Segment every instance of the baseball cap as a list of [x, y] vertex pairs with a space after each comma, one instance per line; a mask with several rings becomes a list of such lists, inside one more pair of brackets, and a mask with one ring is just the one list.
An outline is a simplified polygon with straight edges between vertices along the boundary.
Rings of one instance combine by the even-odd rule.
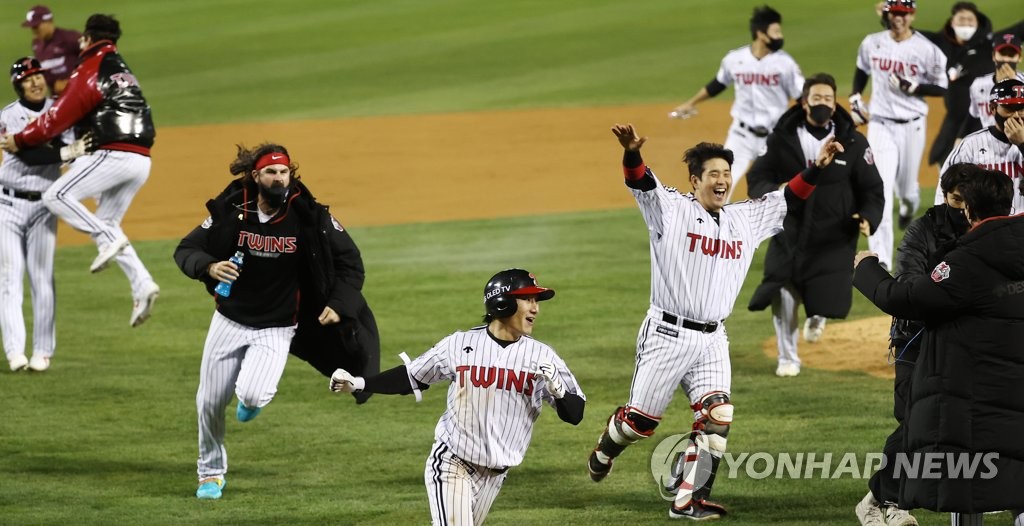
[[1002, 105], [1013, 105], [1024, 104], [1024, 82], [1016, 79], [1008, 79], [995, 84], [990, 93], [990, 103], [994, 103]]
[[1006, 33], [993, 36], [993, 51], [998, 52], [1002, 49], [1009, 48], [1019, 54], [1021, 51], [1021, 39], [1014, 34], [1010, 33]]
[[33, 28], [38, 26], [44, 22], [53, 20], [53, 13], [48, 7], [41, 5], [36, 5], [27, 12], [25, 22], [21, 23], [22, 27], [31, 27]]

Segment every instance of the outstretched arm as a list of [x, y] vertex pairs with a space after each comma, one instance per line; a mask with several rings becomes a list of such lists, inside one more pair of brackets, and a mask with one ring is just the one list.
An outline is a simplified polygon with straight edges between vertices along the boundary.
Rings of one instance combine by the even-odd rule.
[[616, 124], [612, 127], [612, 131], [624, 149], [623, 162], [623, 167], [626, 185], [637, 190], [648, 191], [656, 188], [656, 183], [647, 173], [647, 169], [640, 154], [640, 150], [648, 137], [641, 137], [636, 131], [632, 124]]
[[[406, 366], [402, 365], [367, 378], [352, 375], [343, 369], [337, 369], [333, 374], [329, 383], [329, 389], [333, 392], [341, 392], [348, 393], [362, 391], [383, 394], [398, 394], [405, 395], [414, 392]], [[416, 381], [420, 390], [428, 389], [429, 385]]]

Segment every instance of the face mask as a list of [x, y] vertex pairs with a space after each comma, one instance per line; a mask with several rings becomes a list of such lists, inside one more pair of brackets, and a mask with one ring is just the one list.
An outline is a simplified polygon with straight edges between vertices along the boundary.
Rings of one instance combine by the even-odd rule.
[[288, 186], [278, 186], [266, 187], [262, 185], [259, 185], [259, 195], [273, 208], [279, 208], [284, 204], [289, 192]]
[[946, 213], [947, 218], [954, 231], [960, 233], [966, 232], [970, 226], [963, 209], [958, 209], [947, 206]]
[[831, 119], [834, 109], [824, 104], [809, 106], [809, 119], [819, 126], [824, 126]]
[[997, 128], [1001, 131], [1005, 130], [1005, 123], [1008, 118], [1002, 116], [995, 112], [993, 112], [993, 116], [995, 120]]
[[783, 37], [778, 39], [770, 39], [767, 45], [768, 49], [774, 52], [779, 50], [783, 48], [784, 41]]
[[962, 41], [969, 41], [974, 35], [977, 29], [977, 26], [953, 26], [954, 32], [958, 39]]
[[997, 70], [1004, 65], [1009, 65], [1012, 69], [1016, 70], [1018, 65], [1018, 62], [1008, 61], [995, 61], [995, 69], [998, 69]]

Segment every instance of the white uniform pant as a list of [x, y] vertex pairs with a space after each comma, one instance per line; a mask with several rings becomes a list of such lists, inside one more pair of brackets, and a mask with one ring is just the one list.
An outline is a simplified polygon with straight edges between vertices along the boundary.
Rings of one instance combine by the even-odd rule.
[[224, 475], [227, 470], [227, 456], [224, 444], [225, 428], [225, 409], [233, 394], [248, 408], [264, 407], [270, 403], [277, 391], [277, 386], [286, 365], [290, 344], [296, 330], [295, 326], [258, 329], [236, 323], [215, 311], [204, 348], [196, 400], [198, 417], [199, 456], [197, 464], [199, 479]]
[[[101, 252], [114, 239], [124, 234], [121, 228], [121, 222], [133, 199], [148, 178], [152, 160], [144, 155], [122, 151], [101, 150], [76, 159], [67, 172], [49, 187], [43, 195], [43, 202], [51, 211], [77, 230], [89, 234]], [[129, 245], [115, 259], [129, 280], [134, 296], [138, 297], [143, 285], [153, 279], [133, 248]], [[95, 215], [81, 201], [93, 197], [98, 201]]]
[[41, 201], [31, 201], [0, 194], [0, 329], [7, 358], [25, 354], [27, 332], [23, 312], [23, 283], [26, 270], [29, 278], [33, 313], [33, 356], [52, 357], [55, 347], [55, 299], [53, 270], [57, 220], [46, 208]]
[[918, 175], [925, 145], [926, 119], [922, 118], [908, 123], [898, 123], [878, 118], [869, 122], [867, 137], [873, 154], [873, 158], [882, 180], [885, 199], [882, 218], [875, 234], [870, 236], [868, 241], [869, 249], [878, 254], [880, 262], [885, 264], [889, 270], [893, 270], [894, 235], [893, 230], [893, 195], [900, 204], [905, 204], [911, 214], [916, 211], [920, 199], [919, 194]]
[[[729, 129], [725, 142], [724, 147], [732, 151], [734, 156], [734, 160], [731, 169], [733, 181], [731, 189], [735, 187], [745, 175], [756, 158], [763, 154], [766, 148], [766, 141], [767, 137], [759, 138], [749, 131], [741, 127], [738, 121], [734, 120]], [[746, 200], [747, 196], [741, 196], [738, 201]], [[730, 188], [730, 197], [732, 191]]]
[[424, 478], [428, 495], [433, 526], [458, 526], [479, 525], [483, 523], [507, 475], [507, 471], [499, 472], [485, 467], [473, 465], [454, 456], [447, 445], [441, 442], [435, 442], [426, 462]]
[[716, 391], [728, 394], [731, 390], [731, 365], [728, 346], [728, 340], [724, 325], [720, 322], [716, 332], [708, 333], [688, 329], [662, 321], [662, 311], [651, 307], [638, 335], [635, 372], [632, 381], [628, 406], [652, 418], [660, 418], [671, 401], [677, 385], [687, 393], [691, 405], [699, 402], [702, 396]]

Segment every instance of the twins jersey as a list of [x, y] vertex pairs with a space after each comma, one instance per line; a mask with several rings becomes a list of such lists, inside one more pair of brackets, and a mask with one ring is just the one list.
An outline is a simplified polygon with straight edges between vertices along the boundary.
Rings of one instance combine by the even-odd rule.
[[783, 190], [771, 192], [758, 199], [729, 204], [722, 208], [717, 221], [696, 199], [693, 194], [680, 194], [676, 189], [663, 186], [648, 168], [647, 176], [654, 178], [656, 188], [646, 191], [632, 189], [649, 231], [651, 259], [651, 305], [662, 310], [700, 322], [723, 321], [731, 312], [758, 245], [764, 240], [782, 231], [787, 206]]
[[503, 469], [520, 464], [531, 439], [534, 423], [540, 414], [543, 401], [553, 405], [555, 400], [543, 381], [534, 375], [539, 363], [549, 362], [554, 364], [567, 391], [586, 399], [576, 380], [563, 361], [550, 346], [526, 336], [504, 348], [489, 335], [484, 325], [465, 331], [454, 332], [407, 365], [410, 376], [421, 383], [432, 384], [446, 379], [451, 381], [447, 397], [447, 408], [436, 426], [435, 439], [449, 447], [454, 455], [469, 463], [494, 469]]
[[[1019, 213], [1024, 212], [1024, 199], [1020, 192], [1020, 183], [1024, 174], [1024, 155], [1018, 147], [998, 138], [991, 133], [990, 129], [986, 128], [967, 135], [953, 150], [947, 158], [943, 165], [940, 173], [945, 173], [951, 165], [958, 163], [972, 163], [987, 169], [1000, 171], [1008, 175], [1013, 182], [1013, 192], [1012, 213]], [[936, 197], [936, 204], [943, 202], [940, 188]]]
[[[0, 186], [20, 191], [33, 191], [38, 192], [45, 191], [60, 174], [60, 163], [32, 166], [26, 165], [16, 155], [4, 153], [0, 170]], [[41, 114], [49, 109], [53, 103], [53, 99], [47, 99], [41, 111], [34, 111], [24, 106], [18, 101], [13, 102], [0, 110], [0, 133], [13, 134], [18, 133]], [[66, 143], [73, 142], [73, 136], [71, 131], [65, 131], [61, 139]]]
[[946, 72], [946, 58], [940, 49], [918, 32], [914, 32], [911, 37], [900, 42], [894, 40], [888, 30], [868, 35], [859, 46], [856, 68], [871, 74], [872, 90], [868, 110], [872, 117], [899, 120], [911, 120], [928, 114], [928, 106], [921, 96], [908, 95], [890, 85], [889, 78], [893, 73], [921, 84], [939, 85], [944, 88], [948, 86]]
[[[995, 120], [989, 106], [989, 101], [991, 90], [994, 85], [994, 75], [983, 75], [975, 78], [969, 89], [971, 101], [968, 112], [971, 116], [980, 120], [982, 128], [987, 128], [995, 125]], [[1024, 82], [1024, 73], [1018, 72], [1016, 75], [1016, 79]]]
[[800, 68], [792, 57], [784, 51], [773, 52], [758, 60], [751, 52], [751, 46], [747, 45], [729, 52], [722, 60], [715, 78], [720, 84], [735, 86], [735, 99], [730, 114], [732, 118], [753, 127], [773, 128], [778, 119], [788, 108], [791, 100], [800, 97], [804, 82]]
[[797, 136], [808, 168], [814, 163], [821, 151], [824, 144], [834, 138], [835, 130], [834, 124], [831, 120], [828, 122], [829, 132], [819, 140], [809, 132], [806, 127], [802, 125], [797, 127]]

